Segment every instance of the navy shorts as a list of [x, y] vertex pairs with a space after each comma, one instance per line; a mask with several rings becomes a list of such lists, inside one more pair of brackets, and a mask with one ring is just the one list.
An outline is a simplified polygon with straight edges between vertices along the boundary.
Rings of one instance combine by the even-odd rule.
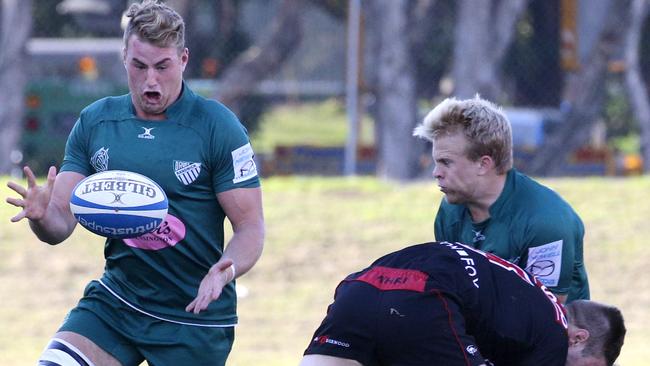
[[[334, 301], [328, 309], [327, 315], [314, 335], [304, 354], [319, 354], [355, 360], [366, 366], [375, 365], [441, 365], [452, 366], [456, 365], [473, 366], [485, 363], [473, 337], [466, 333], [464, 319], [460, 308], [451, 295], [443, 292], [393, 283], [376, 284], [372, 279], [364, 280], [363, 276], [356, 279], [343, 281], [337, 288]], [[395, 271], [384, 267], [376, 267], [366, 273], [365, 279], [382, 277], [382, 270]], [[418, 271], [396, 269], [402, 273], [411, 272], [417, 276]]]

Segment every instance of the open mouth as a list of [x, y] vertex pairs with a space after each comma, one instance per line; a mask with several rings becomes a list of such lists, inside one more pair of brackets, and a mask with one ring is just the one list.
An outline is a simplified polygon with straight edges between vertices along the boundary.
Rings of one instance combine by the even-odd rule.
[[150, 102], [156, 103], [157, 102], [161, 99], [161, 93], [156, 91], [146, 91], [148, 92], [144, 92], [144, 96], [147, 101]]

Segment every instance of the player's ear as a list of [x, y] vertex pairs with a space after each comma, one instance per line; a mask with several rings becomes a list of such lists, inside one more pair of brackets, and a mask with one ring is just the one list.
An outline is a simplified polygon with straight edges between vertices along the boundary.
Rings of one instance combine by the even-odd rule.
[[189, 58], [189, 50], [188, 48], [184, 48], [181, 54], [181, 57], [182, 71], [184, 71], [188, 62]]
[[577, 328], [577, 329], [569, 334], [569, 345], [572, 346], [586, 342], [589, 338], [590, 334], [588, 330], [580, 328]]
[[478, 168], [480, 173], [480, 175], [484, 175], [493, 169], [494, 169], [495, 165], [494, 161], [492, 157], [487, 155], [483, 155], [475, 162], [478, 164]]

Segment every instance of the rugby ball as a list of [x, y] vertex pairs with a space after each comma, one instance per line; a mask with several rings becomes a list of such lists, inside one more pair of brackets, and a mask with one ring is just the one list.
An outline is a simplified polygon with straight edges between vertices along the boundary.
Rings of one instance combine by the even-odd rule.
[[168, 200], [164, 191], [158, 184], [146, 176], [133, 172], [118, 170], [109, 170], [86, 177], [75, 186], [70, 199], [70, 208], [77, 221], [84, 227], [94, 233], [105, 237], [122, 239], [140, 236], [153, 231], [163, 222], [168, 210]]

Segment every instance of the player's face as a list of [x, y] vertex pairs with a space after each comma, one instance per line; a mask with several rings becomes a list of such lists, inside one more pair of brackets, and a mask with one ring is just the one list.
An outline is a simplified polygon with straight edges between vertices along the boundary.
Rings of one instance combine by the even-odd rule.
[[124, 62], [127, 72], [129, 89], [132, 96], [132, 101], [138, 117], [149, 120], [160, 120], [165, 119], [165, 110], [179, 97], [182, 87], [182, 75], [188, 60], [188, 50], [186, 49], [179, 53], [178, 49], [174, 47], [166, 47], [162, 48], [140, 40], [137, 36], [132, 35], [128, 41], [124, 56]]
[[477, 161], [470, 161], [465, 153], [468, 142], [461, 132], [441, 136], [437, 137], [433, 144], [432, 155], [435, 165], [433, 172], [433, 176], [437, 179], [438, 185], [449, 203], [455, 204], [473, 202], [477, 193], [480, 163]]

